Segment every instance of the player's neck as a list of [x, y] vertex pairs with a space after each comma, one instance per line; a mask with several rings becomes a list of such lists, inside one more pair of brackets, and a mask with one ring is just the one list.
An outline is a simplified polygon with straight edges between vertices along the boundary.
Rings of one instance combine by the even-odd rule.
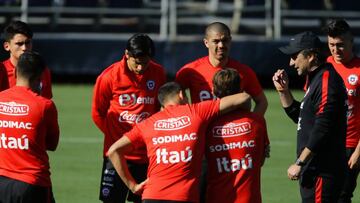
[[17, 60], [14, 56], [10, 56], [10, 61], [12, 65], [16, 67], [18, 62], [18, 58]]
[[209, 57], [209, 61], [212, 66], [215, 67], [222, 67], [226, 66], [227, 62], [228, 62], [228, 58], [222, 59], [224, 60], [219, 60], [213, 57]]

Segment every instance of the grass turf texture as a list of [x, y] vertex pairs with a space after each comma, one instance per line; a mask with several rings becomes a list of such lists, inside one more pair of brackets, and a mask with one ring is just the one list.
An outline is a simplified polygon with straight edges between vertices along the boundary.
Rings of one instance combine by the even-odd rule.
[[[102, 155], [103, 135], [95, 126], [91, 119], [91, 111], [92, 85], [53, 85], [54, 100], [58, 109], [59, 121], [61, 137], [58, 149], [54, 152], [49, 152], [53, 186], [54, 193], [57, 203], [98, 203], [100, 172], [102, 164]], [[300, 202], [300, 198], [298, 190], [298, 182], [288, 180], [286, 175], [287, 167], [295, 161], [296, 124], [292, 123], [286, 116], [280, 105], [277, 93], [273, 90], [266, 90], [265, 93], [269, 102], [269, 106], [266, 114], [267, 126], [271, 144], [271, 158], [267, 160], [262, 170], [262, 195], [264, 203], [277, 203]], [[360, 202], [360, 193], [358, 187], [353, 198], [353, 203]], [[298, 91], [294, 94], [296, 98], [301, 98], [303, 93]]]

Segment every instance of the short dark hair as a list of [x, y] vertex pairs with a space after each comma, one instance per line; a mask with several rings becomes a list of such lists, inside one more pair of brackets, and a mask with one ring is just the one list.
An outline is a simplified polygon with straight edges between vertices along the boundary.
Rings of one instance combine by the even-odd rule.
[[163, 105], [164, 107], [164, 103], [169, 99], [175, 96], [181, 91], [182, 91], [181, 87], [178, 83], [174, 82], [167, 82], [159, 88], [158, 95], [158, 100], [162, 107]]
[[212, 30], [219, 32], [223, 32], [229, 35], [230, 36], [231, 36], [231, 32], [229, 27], [225, 24], [221, 22], [214, 22], [210, 24], [206, 27], [205, 32], [205, 38], [207, 38], [209, 32]]
[[226, 68], [216, 72], [216, 73], [213, 78], [213, 92], [216, 97], [221, 98], [230, 95], [238, 93], [241, 91], [241, 79], [239, 74], [235, 69], [231, 68]]
[[3, 36], [4, 40], [8, 42], [17, 34], [22, 34], [29, 38], [31, 38], [33, 37], [33, 33], [30, 27], [25, 22], [19, 21], [12, 21], [11, 23], [4, 28]]
[[317, 65], [320, 65], [326, 62], [326, 54], [325, 56], [324, 51], [323, 49], [315, 48], [311, 48], [309, 49], [305, 49], [300, 52], [303, 55], [307, 57], [307, 56], [314, 55], [315, 57], [315, 62], [313, 62]]
[[148, 35], [139, 33], [134, 35], [127, 41], [126, 50], [127, 50], [129, 55], [133, 57], [135, 57], [148, 56], [153, 57], [155, 53], [155, 48], [154, 43], [150, 37]]
[[326, 32], [328, 36], [333, 37], [337, 37], [341, 36], [345, 34], [352, 34], [351, 31], [350, 27], [347, 22], [343, 19], [334, 19], [330, 21], [330, 22], [325, 29]]
[[30, 80], [33, 80], [41, 76], [46, 67], [45, 63], [43, 59], [38, 53], [31, 51], [27, 51], [20, 55], [16, 69], [18, 76], [20, 76], [26, 78]]

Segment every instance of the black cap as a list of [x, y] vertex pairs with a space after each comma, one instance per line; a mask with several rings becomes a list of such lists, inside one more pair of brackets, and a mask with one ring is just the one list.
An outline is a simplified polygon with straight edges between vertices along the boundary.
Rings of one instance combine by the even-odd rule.
[[290, 39], [289, 45], [282, 47], [279, 48], [279, 50], [283, 53], [288, 55], [292, 55], [301, 51], [305, 49], [317, 48], [321, 49], [322, 48], [322, 44], [320, 40], [313, 32], [307, 31], [305, 32], [303, 32], [296, 35]]

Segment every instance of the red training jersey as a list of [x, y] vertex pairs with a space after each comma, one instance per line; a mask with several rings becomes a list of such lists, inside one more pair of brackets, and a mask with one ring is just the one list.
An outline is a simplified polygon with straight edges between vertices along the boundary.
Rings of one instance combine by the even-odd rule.
[[190, 90], [191, 99], [192, 103], [196, 103], [202, 101], [212, 99], [214, 98], [212, 91], [213, 87], [212, 80], [215, 73], [223, 68], [232, 68], [236, 69], [239, 73], [241, 78], [241, 83], [242, 89], [253, 97], [257, 96], [263, 92], [262, 88], [258, 80], [254, 71], [249, 67], [234, 60], [229, 57], [228, 63], [223, 67], [216, 67], [212, 66], [209, 60], [208, 55], [185, 65], [177, 72], [176, 77], [176, 81], [185, 89], [189, 88]]
[[[50, 70], [47, 68], [46, 67], [43, 73], [42, 72], [41, 81], [41, 88], [40, 86], [41, 92], [41, 96], [43, 96], [49, 99], [51, 99], [53, 95], [52, 94], [51, 77]], [[15, 66], [11, 63], [10, 59], [8, 59], [2, 62], [5, 67], [7, 71], [8, 80], [9, 84], [9, 87], [12, 87], [16, 85], [16, 79], [15, 70]]]
[[46, 150], [55, 150], [57, 146], [59, 138], [59, 128], [57, 118], [57, 111], [54, 103], [50, 100], [36, 94], [30, 88], [18, 86], [0, 92], [0, 175], [3, 176], [25, 182], [29, 184], [37, 185], [46, 187], [51, 186], [49, 166], [49, 159]]
[[260, 179], [261, 167], [265, 158], [264, 150], [269, 143], [267, 132], [265, 118], [254, 113], [237, 110], [222, 116], [213, 121], [208, 127], [206, 142], [206, 156], [208, 163], [208, 168], [206, 200], [207, 203], [261, 203], [261, 192]]
[[360, 136], [360, 121], [359, 123], [360, 117], [360, 83], [359, 79], [360, 75], [360, 58], [355, 57], [347, 64], [339, 64], [335, 62], [332, 56], [327, 57], [327, 62], [331, 63], [342, 78], [344, 82], [345, 86], [347, 90], [348, 100], [348, 111], [347, 116], [348, 122], [347, 120], [348, 127], [347, 125], [346, 146], [348, 148], [355, 148], [359, 142]]
[[148, 181], [145, 186], [142, 196], [143, 199], [154, 199], [193, 202], [199, 202], [199, 180], [201, 172], [201, 161], [203, 157], [205, 144], [205, 134], [209, 121], [219, 115], [220, 100], [213, 100], [190, 105], [182, 105], [170, 106], [155, 114], [138, 125], [137, 125], [129, 132], [125, 134], [130, 140], [132, 144], [135, 148], [144, 148], [146, 146], [149, 161], [148, 174]]
[[2, 63], [0, 63], [0, 91], [2, 91], [9, 88], [8, 78], [7, 75], [7, 71], [5, 67], [4, 67]]
[[[138, 75], [130, 71], [127, 65], [125, 56], [122, 60], [113, 64], [103, 71], [98, 77], [94, 88], [92, 106], [92, 116], [93, 120], [98, 127], [104, 134], [104, 157], [110, 146], [120, 138], [123, 134], [127, 132], [137, 123], [142, 121], [159, 110], [160, 105], [157, 99], [158, 88], [166, 82], [166, 76], [163, 67], [152, 61], [150, 61], [147, 69], [143, 74]], [[147, 163], [146, 150], [142, 149], [143, 150], [137, 150], [126, 156], [127, 159], [140, 163]]]

